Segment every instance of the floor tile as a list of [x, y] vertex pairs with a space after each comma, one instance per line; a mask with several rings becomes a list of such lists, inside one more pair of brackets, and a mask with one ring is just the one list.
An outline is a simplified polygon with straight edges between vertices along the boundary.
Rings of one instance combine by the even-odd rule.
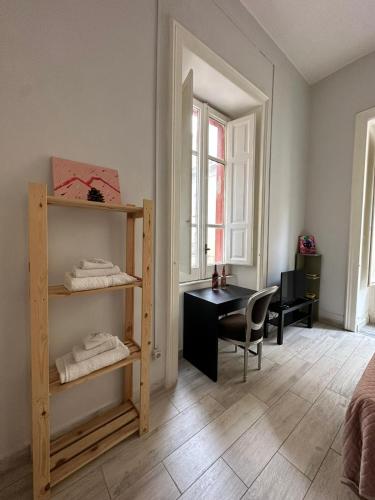
[[333, 358], [326, 356], [322, 356], [299, 380], [297, 383], [292, 386], [290, 390], [296, 394], [313, 403], [319, 396], [336, 374], [342, 365], [342, 362]]
[[311, 343], [301, 347], [298, 352], [298, 355], [307, 361], [311, 363], [315, 363], [330, 349], [334, 347], [337, 343], [337, 339], [334, 338], [326, 334], [326, 332], [323, 332], [315, 337], [310, 337]]
[[284, 345], [278, 345], [276, 341], [270, 342], [267, 340], [265, 340], [263, 346], [263, 356], [276, 363], [281, 364], [285, 363], [294, 356], [294, 352], [289, 349]]
[[342, 339], [339, 338], [338, 342], [330, 349], [325, 354], [339, 360], [346, 361], [349, 357], [359, 345], [363, 337], [357, 334], [353, 333], [342, 332]]
[[308, 402], [293, 394], [288, 392], [264, 415], [253, 425], [227, 450], [223, 456], [224, 459], [233, 470], [247, 486], [250, 486], [261, 471], [266, 465], [311, 406]]
[[293, 385], [298, 381], [311, 366], [311, 364], [300, 358], [295, 356], [268, 376], [256, 382], [250, 386], [249, 391], [258, 398], [270, 405], [274, 403]]
[[229, 446], [266, 411], [267, 406], [253, 396], [249, 394], [236, 403], [222, 414], [169, 456], [164, 462], [167, 469], [176, 483], [179, 489], [183, 492], [221, 456]]
[[210, 500], [236, 500], [241, 498], [246, 491], [246, 487], [243, 482], [239, 479], [222, 459], [220, 459], [209, 468], [182, 496], [180, 500], [195, 500], [199, 499]]
[[171, 393], [170, 398], [171, 403], [180, 411], [184, 410], [208, 394], [213, 387], [215, 386], [215, 382], [214, 382], [204, 375], [203, 375], [188, 385], [177, 386], [175, 390]]
[[367, 360], [357, 355], [351, 355], [348, 359], [337, 373], [328, 386], [328, 388], [349, 399], [350, 399], [359, 380], [361, 376], [367, 365]]
[[331, 449], [327, 455], [307, 494], [304, 500], [357, 500], [358, 498], [351, 490], [348, 486], [342, 484], [340, 480], [342, 467], [341, 456]]
[[123, 449], [121, 453], [103, 464], [104, 477], [111, 495], [116, 496], [136, 482], [148, 472], [198, 432], [212, 420], [223, 412], [224, 408], [210, 396], [207, 396], [187, 409], [154, 431], [130, 442]]
[[0, 491], [0, 500], [33, 500], [32, 487], [32, 478], [31, 474], [27, 474], [26, 476], [8, 486]]
[[264, 377], [265, 377], [279, 366], [266, 358], [263, 358], [262, 369], [258, 371], [258, 360], [254, 357], [250, 357], [248, 365], [248, 378], [247, 382], [243, 382], [243, 366], [242, 361], [239, 367], [239, 369], [235, 371], [232, 377], [227, 379], [224, 383], [217, 383], [214, 388], [210, 390], [210, 395], [227, 409], [249, 392], [249, 388], [255, 383]]
[[280, 452], [302, 472], [311, 479], [313, 479], [334, 439], [344, 418], [347, 402], [345, 398], [329, 390], [325, 390], [318, 400], [314, 404], [281, 447]]
[[375, 352], [375, 340], [374, 338], [364, 337], [355, 351], [356, 354], [364, 358], [368, 361], [371, 359]]
[[343, 432], [344, 424], [342, 424], [337, 434], [333, 443], [332, 444], [331, 448], [339, 454], [341, 455], [342, 454], [342, 450]]
[[111, 500], [105, 484], [102, 472], [103, 471], [99, 470], [97, 471], [93, 471], [80, 480], [55, 495], [52, 489], [52, 499], [57, 500]]
[[125, 488], [119, 495], [112, 498], [116, 500], [175, 500], [180, 496], [180, 492], [174, 483], [163, 465], [159, 464], [151, 470], [129, 488]]
[[32, 471], [31, 458], [28, 453], [23, 453], [18, 456], [10, 460], [2, 462], [4, 470], [0, 469], [0, 491], [6, 487], [28, 475], [30, 475]]
[[304, 497], [310, 485], [309, 479], [305, 476], [281, 455], [277, 453], [272, 459], [267, 466], [253, 484], [243, 499], [250, 500], [302, 500]]
[[175, 406], [171, 402], [168, 396], [165, 396], [151, 401], [150, 408], [150, 413], [149, 432], [155, 429], [172, 418], [176, 416], [179, 412]]

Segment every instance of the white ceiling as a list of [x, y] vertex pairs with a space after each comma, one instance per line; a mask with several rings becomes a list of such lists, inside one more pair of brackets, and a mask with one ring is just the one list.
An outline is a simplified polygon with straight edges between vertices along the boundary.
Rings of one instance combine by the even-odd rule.
[[310, 84], [314, 83], [361, 57], [375, 50], [375, 0], [239, 0], [243, 4]]

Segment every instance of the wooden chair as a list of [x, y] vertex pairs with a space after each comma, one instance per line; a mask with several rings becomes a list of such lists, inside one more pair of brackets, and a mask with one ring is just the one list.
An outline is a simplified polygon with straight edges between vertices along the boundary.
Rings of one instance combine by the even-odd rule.
[[246, 308], [245, 314], [237, 313], [226, 316], [219, 320], [219, 337], [223, 340], [231, 343], [244, 349], [244, 383], [247, 379], [248, 361], [248, 355], [251, 345], [257, 345], [257, 349], [258, 361], [258, 369], [261, 370], [263, 337], [263, 328], [265, 319], [269, 304], [274, 293], [278, 290], [278, 286], [272, 286], [256, 293], [249, 298]]

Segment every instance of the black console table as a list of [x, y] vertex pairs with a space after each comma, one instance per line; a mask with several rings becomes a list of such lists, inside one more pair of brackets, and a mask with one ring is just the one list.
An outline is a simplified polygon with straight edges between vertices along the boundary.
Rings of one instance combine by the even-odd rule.
[[183, 357], [190, 362], [215, 382], [217, 381], [218, 359], [218, 336], [217, 325], [219, 316], [242, 309], [247, 305], [248, 299], [257, 291], [232, 285], [228, 285], [227, 289], [219, 289], [215, 291], [209, 288], [195, 290], [184, 293], [184, 318], [183, 341]]
[[[280, 301], [275, 302], [271, 302], [266, 318], [264, 326], [264, 337], [268, 338], [268, 326], [269, 324], [277, 326], [277, 342], [279, 345], [283, 344], [283, 328], [297, 323], [303, 322], [308, 328], [312, 328], [313, 324], [313, 311], [314, 303], [318, 302], [317, 300], [303, 299], [298, 299], [293, 304], [285, 305], [280, 305]], [[270, 312], [277, 313], [278, 317], [270, 319]]]

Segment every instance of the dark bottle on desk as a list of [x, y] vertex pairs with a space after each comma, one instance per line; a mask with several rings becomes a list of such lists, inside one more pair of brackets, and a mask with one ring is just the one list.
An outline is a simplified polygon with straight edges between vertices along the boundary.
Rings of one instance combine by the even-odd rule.
[[221, 288], [225, 289], [227, 285], [226, 280], [225, 264], [224, 266], [223, 264], [221, 279], [220, 283], [221, 287]]
[[214, 271], [212, 275], [212, 289], [214, 290], [218, 290], [219, 286], [219, 276], [217, 270], [217, 266], [215, 263], [214, 270]]

